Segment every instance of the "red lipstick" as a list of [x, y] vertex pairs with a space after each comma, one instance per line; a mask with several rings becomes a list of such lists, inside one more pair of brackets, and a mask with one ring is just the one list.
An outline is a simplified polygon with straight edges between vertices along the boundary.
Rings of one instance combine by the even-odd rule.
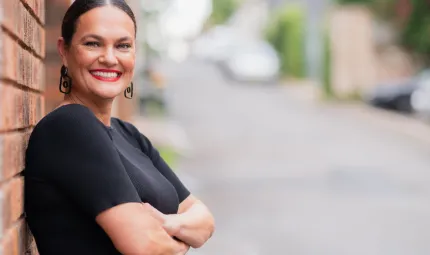
[[94, 70], [90, 70], [90, 73], [95, 79], [103, 81], [111, 82], [115, 82], [119, 80], [122, 74], [120, 71], [111, 69], [92, 69]]

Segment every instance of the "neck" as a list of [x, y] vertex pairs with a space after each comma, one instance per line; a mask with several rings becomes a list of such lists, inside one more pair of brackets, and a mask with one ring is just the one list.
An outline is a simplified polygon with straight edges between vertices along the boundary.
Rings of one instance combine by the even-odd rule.
[[71, 94], [65, 95], [64, 99], [61, 105], [72, 104], [80, 104], [85, 106], [90, 109], [101, 122], [106, 126], [110, 126], [111, 124], [111, 114], [112, 104], [113, 100], [106, 100], [102, 101], [102, 100], [98, 101], [87, 99], [72, 92]]

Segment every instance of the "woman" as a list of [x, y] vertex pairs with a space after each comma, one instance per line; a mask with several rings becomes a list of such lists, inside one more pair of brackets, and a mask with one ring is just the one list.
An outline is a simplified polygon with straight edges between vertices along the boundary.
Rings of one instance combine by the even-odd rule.
[[149, 140], [131, 124], [111, 117], [112, 102], [117, 95], [133, 96], [132, 78], [135, 63], [136, 23], [133, 13], [124, 0], [75, 0], [66, 13], [62, 25], [62, 36], [58, 41], [58, 50], [63, 63], [61, 70], [60, 90], [66, 94], [61, 105], [42, 119], [33, 130], [26, 153], [25, 186], [25, 209], [28, 223], [41, 255], [149, 254], [185, 254], [190, 246], [196, 248], [202, 246], [210, 237], [215, 228], [213, 218], [207, 207], [190, 193], [160, 156]]

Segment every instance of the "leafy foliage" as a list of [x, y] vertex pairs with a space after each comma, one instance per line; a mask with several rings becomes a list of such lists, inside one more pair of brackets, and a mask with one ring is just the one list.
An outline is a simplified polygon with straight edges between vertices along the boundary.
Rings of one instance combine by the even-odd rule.
[[303, 8], [299, 5], [286, 5], [272, 16], [266, 31], [266, 38], [274, 47], [278, 53], [281, 61], [281, 72], [285, 75], [297, 78], [301, 78], [305, 76], [305, 34], [304, 36], [305, 28], [305, 13]]
[[209, 25], [213, 25], [222, 24], [226, 22], [236, 10], [238, 7], [240, 2], [237, 0], [213, 0], [212, 3], [212, 13], [209, 19]]
[[[399, 29], [399, 43], [411, 51], [420, 55], [426, 60], [427, 64], [430, 64], [430, 1], [426, 0], [336, 0], [340, 4], [362, 4], [371, 8], [378, 17], [393, 23], [393, 25]], [[399, 20], [400, 16], [397, 12], [401, 9], [403, 10], [408, 7], [412, 8], [411, 11], [406, 19], [407, 20]]]
[[424, 56], [428, 64], [430, 64], [429, 57], [430, 59], [430, 5], [429, 1], [421, 0], [410, 0], [412, 5], [412, 12], [401, 33], [401, 42], [404, 46], [413, 51]]

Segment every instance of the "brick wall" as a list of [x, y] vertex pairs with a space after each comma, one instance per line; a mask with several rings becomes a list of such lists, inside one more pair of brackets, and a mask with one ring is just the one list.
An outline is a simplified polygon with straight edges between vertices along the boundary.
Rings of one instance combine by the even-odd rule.
[[24, 155], [29, 134], [34, 126], [44, 113], [44, 98], [42, 94], [44, 87], [44, 68], [43, 61], [45, 56], [44, 13], [44, 0], [0, 0], [0, 22], [1, 26], [0, 37], [0, 254], [4, 255], [27, 254], [37, 254], [34, 243], [29, 235], [23, 216], [23, 180], [20, 174], [24, 165]]
[[[0, 35], [0, 255], [37, 254], [37, 250], [34, 242], [30, 235], [23, 217], [23, 180], [20, 174], [24, 166], [24, 158], [27, 142], [32, 129], [42, 117], [53, 109], [61, 102], [63, 95], [58, 91], [59, 75], [61, 64], [56, 48], [57, 40], [60, 35], [61, 21], [72, 0], [0, 0], [0, 22], [1, 26]], [[126, 119], [133, 114], [133, 102], [122, 99], [117, 102], [116, 115]]]
[[64, 15], [67, 9], [70, 5], [72, 1], [70, 0], [45, 0], [46, 6], [46, 21], [45, 25], [46, 37], [46, 57], [45, 62], [46, 86], [44, 94], [45, 100], [45, 109], [47, 113], [51, 111], [57, 107], [63, 99], [64, 95], [60, 93], [58, 88], [60, 76], [60, 71], [62, 63], [57, 50], [57, 41], [61, 33], [61, 23]]

